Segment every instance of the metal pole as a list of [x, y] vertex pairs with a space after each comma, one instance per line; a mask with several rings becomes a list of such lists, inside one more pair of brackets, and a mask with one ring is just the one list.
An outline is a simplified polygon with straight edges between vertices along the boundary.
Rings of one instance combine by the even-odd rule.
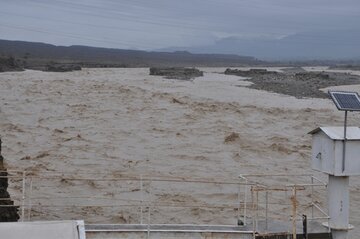
[[143, 178], [141, 174], [140, 176], [140, 186], [141, 200], [140, 215], [140, 224], [143, 224]]
[[255, 239], [256, 235], [255, 220], [255, 201], [254, 196], [255, 198], [254, 193], [255, 193], [254, 190], [255, 186], [251, 186], [251, 198], [252, 208], [251, 206], [252, 212], [251, 211], [252, 216], [253, 232], [253, 238]]
[[150, 204], [148, 207], [148, 218], [147, 233], [147, 239], [151, 238], [150, 237]]
[[342, 172], [344, 172], [345, 168], [345, 162], [346, 148], [346, 144], [347, 138], [346, 140], [347, 120], [347, 111], [345, 111], [344, 129], [344, 133], [343, 148], [342, 163]]
[[292, 198], [293, 210], [292, 220], [293, 228], [293, 239], [296, 239], [296, 212], [297, 208], [295, 207], [297, 207], [296, 203], [297, 205], [296, 196], [296, 186], [294, 186], [293, 189], [293, 194]]
[[307, 217], [304, 213], [302, 216], [303, 222], [303, 239], [307, 239], [308, 238], [307, 229]]
[[245, 189], [244, 196], [244, 215], [243, 219], [244, 225], [246, 225], [247, 209], [247, 191], [248, 187], [247, 182], [248, 184], [247, 179], [245, 179], [245, 185], [244, 189], [245, 187], [244, 191]]
[[258, 230], [258, 218], [259, 204], [259, 197], [258, 193], [259, 195], [259, 190], [256, 190], [256, 222], [255, 220], [256, 225], [255, 226], [257, 232]]
[[237, 217], [238, 223], [239, 225], [240, 215], [240, 184], [239, 182], [238, 188], [238, 192], [237, 203], [238, 207], [237, 210], [238, 208], [237, 213]]
[[22, 180], [22, 199], [21, 214], [21, 219], [22, 223], [24, 221], [25, 213], [25, 185], [26, 187], [25, 183], [26, 171], [23, 171]]
[[311, 213], [311, 217], [313, 220], [314, 216], [314, 197], [313, 199], [314, 191], [314, 187], [313, 183], [314, 185], [314, 179], [312, 175], [311, 177], [311, 186], [312, 184], [311, 189], [311, 211], [312, 209]]
[[151, 204], [151, 182], [153, 181], [149, 181], [149, 198], [148, 202], [149, 200], [148, 211], [148, 218], [147, 233], [147, 238], [149, 239], [150, 237], [150, 224], [151, 210], [151, 206], [150, 208]]
[[30, 179], [29, 194], [29, 200], [28, 198], [29, 202], [28, 215], [28, 221], [32, 220], [31, 219], [31, 212], [32, 202], [31, 198], [32, 194], [32, 189], [33, 185], [32, 176]]
[[268, 192], [267, 190], [265, 195], [266, 197], [266, 208], [265, 215], [266, 213], [265, 218], [265, 229], [268, 230]]

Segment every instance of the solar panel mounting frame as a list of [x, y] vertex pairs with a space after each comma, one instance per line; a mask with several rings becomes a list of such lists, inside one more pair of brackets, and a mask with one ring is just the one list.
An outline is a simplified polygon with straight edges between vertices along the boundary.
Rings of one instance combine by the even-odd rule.
[[[360, 97], [357, 92], [339, 91], [329, 91], [328, 93], [338, 109], [338, 110], [343, 111], [360, 111]], [[352, 99], [344, 99], [344, 96], [352, 96]], [[344, 103], [348, 105], [345, 108]], [[348, 102], [341, 102], [341, 100], [346, 101]]]

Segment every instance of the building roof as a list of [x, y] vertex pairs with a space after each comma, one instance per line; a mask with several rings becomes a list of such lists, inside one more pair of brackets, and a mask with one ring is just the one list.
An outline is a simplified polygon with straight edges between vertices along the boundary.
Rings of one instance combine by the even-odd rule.
[[[317, 134], [318, 132], [322, 132], [324, 133], [330, 138], [334, 140], [344, 140], [344, 127], [319, 127], [308, 133], [311, 134]], [[360, 128], [358, 127], [347, 127], [346, 138], [348, 140], [360, 140]]]

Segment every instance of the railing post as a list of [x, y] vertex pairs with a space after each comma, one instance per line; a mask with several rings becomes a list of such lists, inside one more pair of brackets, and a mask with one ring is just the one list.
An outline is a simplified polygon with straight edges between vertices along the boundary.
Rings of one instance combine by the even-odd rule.
[[258, 216], [259, 212], [259, 191], [257, 187], [256, 194], [256, 219], [255, 224], [256, 222], [255, 227], [256, 231], [258, 231], [258, 218], [259, 214]]
[[140, 194], [141, 199], [140, 214], [140, 224], [143, 224], [143, 177], [144, 176], [140, 175], [140, 192], [141, 196]]
[[243, 217], [244, 225], [246, 225], [247, 213], [247, 196], [248, 184], [247, 179], [245, 179], [244, 196], [244, 215]]
[[265, 217], [265, 229], [268, 230], [268, 192], [266, 189], [265, 199], [266, 203], [265, 201], [266, 204]]
[[238, 186], [238, 190], [237, 201], [238, 208], [237, 209], [237, 218], [239, 224], [240, 216], [240, 202], [241, 204], [240, 199], [241, 184], [239, 182]]
[[302, 216], [303, 228], [303, 239], [307, 239], [308, 238], [307, 227], [307, 217], [304, 213]]
[[26, 178], [26, 171], [23, 171], [22, 178], [22, 199], [21, 214], [21, 219], [22, 223], [24, 221], [25, 213], [25, 192], [26, 180], [25, 182]]
[[251, 186], [251, 206], [252, 204], [251, 211], [252, 218], [253, 232], [253, 238], [255, 239], [256, 232], [255, 223], [255, 198], [254, 200], [255, 188], [257, 186]]
[[311, 219], [315, 218], [314, 217], [314, 197], [313, 199], [314, 191], [314, 179], [312, 175], [311, 177], [311, 210], [312, 208], [311, 215]]
[[148, 208], [148, 218], [147, 233], [147, 239], [151, 238], [150, 237], [150, 228], [151, 220], [150, 222], [151, 218], [151, 189], [152, 181], [149, 181], [149, 193]]
[[[243, 205], [244, 203], [243, 216], [243, 224], [246, 225], [247, 215], [247, 199], [248, 183], [247, 178], [241, 175], [238, 176], [243, 180], [244, 180], [245, 185], [244, 186], [244, 201]], [[240, 183], [239, 186], [239, 195], [238, 193], [239, 200], [238, 198], [239, 202], [239, 208], [240, 206]]]
[[150, 237], [150, 212], [151, 214], [150, 210], [151, 212], [150, 206], [149, 204], [148, 209], [148, 218], [147, 233], [147, 238], [149, 239]]
[[297, 185], [293, 186], [293, 194], [291, 200], [292, 198], [292, 206], [293, 204], [292, 213], [292, 224], [293, 228], [292, 229], [293, 239], [296, 239], [296, 220], [297, 208], [296, 191], [296, 186]]
[[31, 200], [32, 194], [33, 180], [31, 176], [30, 178], [29, 194], [28, 197], [29, 198], [28, 201], [29, 205], [28, 212], [28, 221], [32, 220], [31, 219], [32, 202], [32, 198]]

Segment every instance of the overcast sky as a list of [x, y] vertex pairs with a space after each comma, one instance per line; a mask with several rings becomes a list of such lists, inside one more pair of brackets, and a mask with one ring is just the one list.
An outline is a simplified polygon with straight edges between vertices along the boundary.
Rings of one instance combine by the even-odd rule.
[[106, 47], [150, 50], [175, 46], [186, 46], [209, 45], [222, 38], [232, 36], [243, 38], [280, 38], [300, 32], [311, 32], [329, 30], [359, 30], [360, 16], [360, 0], [220, 0], [0, 0], [1, 4], [0, 13], [0, 39], [21, 40], [43, 42], [59, 45], [85, 45]]

